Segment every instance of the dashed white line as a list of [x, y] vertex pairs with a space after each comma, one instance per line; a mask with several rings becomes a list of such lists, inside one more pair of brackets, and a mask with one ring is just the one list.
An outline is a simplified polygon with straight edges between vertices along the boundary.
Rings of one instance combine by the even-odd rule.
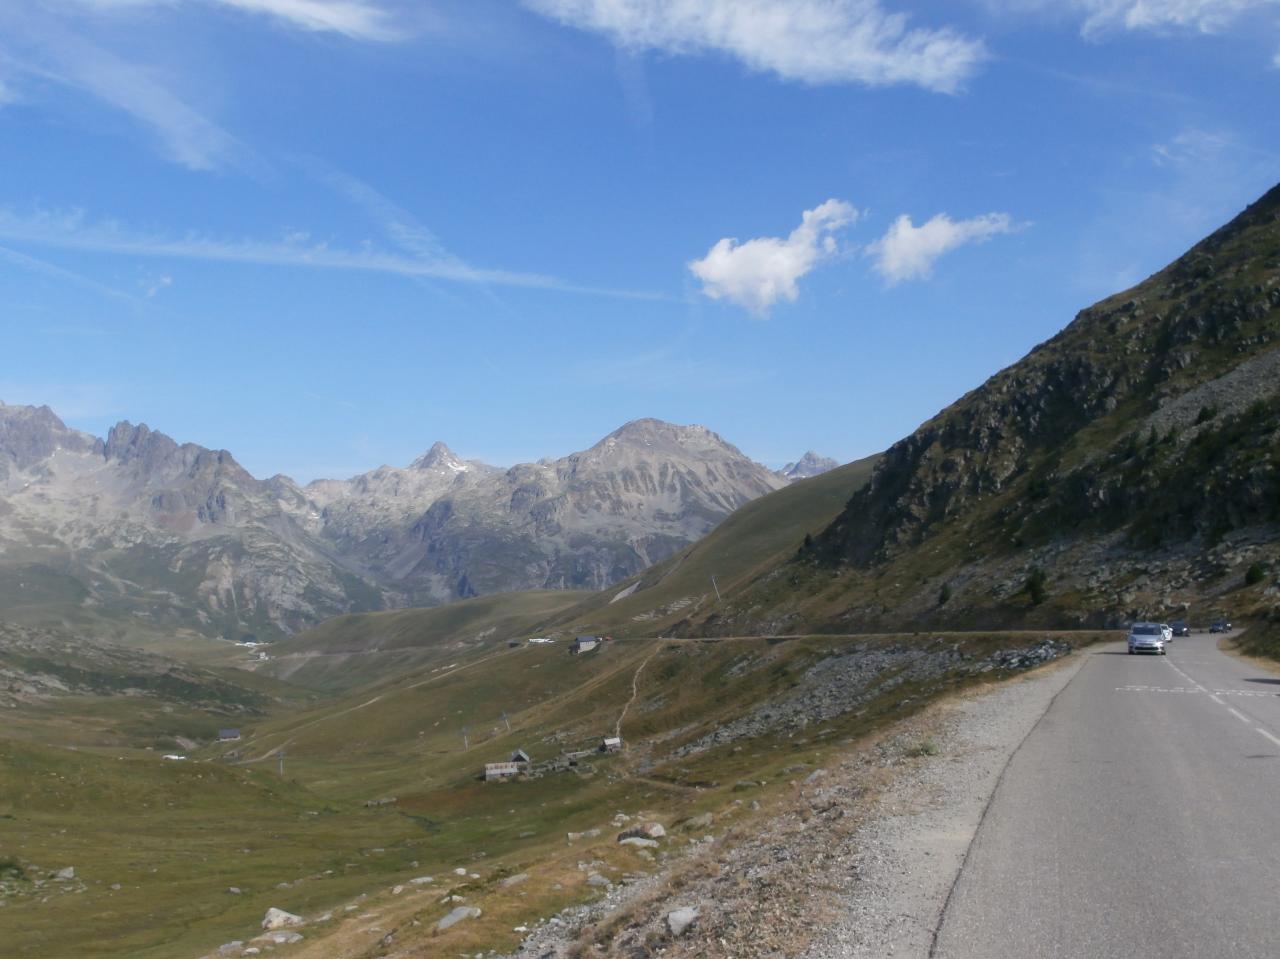
[[1280, 739], [1266, 730], [1260, 727], [1255, 727], [1255, 730], [1267, 738], [1275, 744], [1280, 746]]
[[1251, 719], [1235, 709], [1228, 706], [1226, 709], [1238, 719], [1248, 724], [1252, 723]]
[[1210, 698], [1216, 703], [1220, 705], [1226, 705], [1217, 695], [1210, 694]]

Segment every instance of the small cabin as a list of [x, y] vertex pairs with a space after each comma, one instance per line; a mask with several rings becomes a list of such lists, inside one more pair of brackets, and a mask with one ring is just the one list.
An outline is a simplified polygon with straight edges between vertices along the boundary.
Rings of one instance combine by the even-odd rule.
[[605, 737], [602, 741], [600, 747], [600, 752], [605, 753], [614, 753], [622, 751], [623, 743], [621, 737]]
[[240, 729], [236, 728], [225, 728], [218, 731], [218, 742], [224, 742], [238, 741], [242, 738]]
[[532, 763], [529, 753], [522, 749], [517, 749], [511, 755], [510, 759], [506, 762], [490, 763], [485, 764], [484, 775], [485, 781], [491, 781], [512, 778], [528, 771]]
[[578, 636], [573, 642], [570, 647], [570, 652], [576, 655], [586, 653], [594, 650], [600, 645], [601, 641], [597, 636]]

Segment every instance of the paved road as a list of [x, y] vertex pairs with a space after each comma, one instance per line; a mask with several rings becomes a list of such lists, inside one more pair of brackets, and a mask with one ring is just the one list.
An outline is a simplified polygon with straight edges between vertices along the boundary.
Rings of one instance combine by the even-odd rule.
[[1280, 678], [1218, 651], [1215, 636], [1201, 634], [1176, 640], [1167, 657], [1127, 656], [1123, 644], [1084, 651], [1087, 661], [1058, 697], [1008, 765], [973, 843], [942, 920], [932, 955], [945, 959], [1183, 959], [1280, 957]]

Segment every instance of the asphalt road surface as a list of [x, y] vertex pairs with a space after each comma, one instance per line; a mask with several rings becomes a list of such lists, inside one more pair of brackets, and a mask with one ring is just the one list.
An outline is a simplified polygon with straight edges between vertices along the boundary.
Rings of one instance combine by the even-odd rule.
[[1218, 651], [1217, 636], [1199, 634], [1175, 640], [1167, 656], [1128, 656], [1124, 644], [1085, 650], [1086, 663], [1055, 700], [1007, 766], [977, 833], [943, 915], [932, 954], [943, 959], [1090, 959], [1280, 957], [1280, 677]]

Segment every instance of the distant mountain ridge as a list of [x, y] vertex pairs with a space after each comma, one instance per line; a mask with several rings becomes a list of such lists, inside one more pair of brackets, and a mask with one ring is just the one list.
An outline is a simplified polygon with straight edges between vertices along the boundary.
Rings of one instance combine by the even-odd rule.
[[503, 469], [460, 457], [439, 442], [405, 468], [385, 466], [346, 480], [318, 480], [303, 487], [283, 475], [261, 480], [250, 475], [229, 452], [179, 442], [144, 425], [120, 422], [102, 439], [68, 428], [49, 408], [0, 405], [0, 619], [82, 626], [99, 621], [128, 621], [149, 629], [184, 628], [211, 635], [276, 637], [344, 612], [433, 604], [483, 593], [536, 588], [599, 588], [633, 574], [699, 538], [739, 506], [786, 483], [705, 428], [642, 419], [626, 425], [579, 454]]

